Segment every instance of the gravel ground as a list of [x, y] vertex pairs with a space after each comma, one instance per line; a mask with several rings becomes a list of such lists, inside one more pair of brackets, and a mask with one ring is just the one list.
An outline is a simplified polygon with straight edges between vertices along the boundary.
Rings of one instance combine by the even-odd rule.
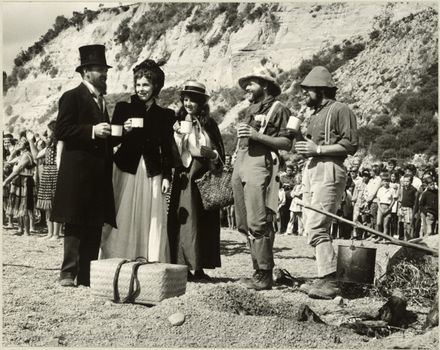
[[[384, 348], [403, 344], [403, 339], [420, 340], [418, 346], [427, 349], [438, 349], [438, 331], [421, 335], [421, 327], [429, 310], [414, 306], [408, 308], [417, 314], [419, 320], [409, 328], [386, 338], [375, 339], [360, 335], [339, 325], [366, 314], [373, 315], [385, 301], [375, 297], [344, 299], [344, 305], [337, 305], [334, 301], [314, 300], [299, 292], [296, 287], [278, 286], [271, 291], [255, 292], [247, 290], [240, 285], [238, 279], [252, 274], [250, 257], [243, 238], [236, 232], [222, 230], [222, 269], [206, 270], [213, 279], [213, 283], [188, 283], [186, 294], [178, 298], [171, 298], [154, 307], [132, 304], [116, 304], [91, 294], [90, 287], [65, 288], [58, 286], [57, 281], [62, 255], [62, 240], [52, 241], [38, 239], [38, 235], [27, 238], [12, 236], [10, 231], [3, 232], [3, 346], [34, 346], [177, 347], [270, 348]], [[276, 265], [287, 270], [295, 277], [313, 278], [315, 274], [313, 251], [306, 243], [304, 237], [288, 236], [277, 236], [275, 246]], [[326, 324], [296, 321], [296, 313], [303, 302], [316, 312]], [[182, 312], [187, 318], [182, 326], [172, 326], [167, 318], [175, 312]], [[378, 245], [380, 251], [388, 249], [386, 245]], [[337, 240], [334, 245], [349, 242]]]

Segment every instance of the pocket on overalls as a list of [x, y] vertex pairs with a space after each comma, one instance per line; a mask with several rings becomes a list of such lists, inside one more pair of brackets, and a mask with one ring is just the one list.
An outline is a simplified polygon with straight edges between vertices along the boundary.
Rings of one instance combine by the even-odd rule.
[[334, 183], [346, 183], [347, 173], [345, 166], [342, 164], [337, 163], [333, 163], [332, 162]]
[[335, 183], [336, 174], [335, 173], [335, 166], [333, 162], [328, 161], [322, 163], [323, 173], [323, 182], [326, 183]]

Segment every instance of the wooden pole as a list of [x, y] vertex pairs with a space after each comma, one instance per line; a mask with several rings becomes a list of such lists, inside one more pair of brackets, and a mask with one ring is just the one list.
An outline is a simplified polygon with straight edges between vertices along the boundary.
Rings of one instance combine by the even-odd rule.
[[344, 222], [362, 230], [372, 233], [373, 235], [381, 237], [390, 241], [390, 243], [401, 246], [411, 248], [422, 250], [431, 254], [438, 257], [438, 250], [421, 245], [405, 241], [397, 240], [390, 236], [375, 230], [368, 227], [354, 222], [338, 216], [323, 209], [320, 209], [310, 205], [306, 204], [299, 200], [299, 204], [306, 208], [320, 213], [333, 218], [339, 221]]

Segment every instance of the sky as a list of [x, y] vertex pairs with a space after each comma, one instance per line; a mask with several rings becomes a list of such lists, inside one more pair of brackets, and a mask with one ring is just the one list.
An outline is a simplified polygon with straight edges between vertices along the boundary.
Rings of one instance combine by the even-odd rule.
[[12, 71], [13, 61], [17, 55], [22, 49], [26, 49], [33, 44], [52, 27], [55, 22], [55, 18], [59, 15], [64, 15], [67, 19], [72, 16], [73, 11], [83, 12], [85, 6], [92, 10], [96, 10], [101, 2], [106, 7], [118, 6], [120, 2], [107, 2], [102, 1], [98, 2], [82, 2], [60, 1], [61, 0], [52, 2], [2, 1], [2, 15], [3, 35], [2, 60], [3, 65], [2, 70], [7, 72], [8, 74]]

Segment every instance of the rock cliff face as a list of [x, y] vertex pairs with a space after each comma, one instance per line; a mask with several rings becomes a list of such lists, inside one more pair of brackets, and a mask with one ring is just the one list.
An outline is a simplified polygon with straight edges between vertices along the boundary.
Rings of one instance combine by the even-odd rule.
[[377, 38], [370, 40], [365, 49], [354, 59], [350, 61], [338, 70], [335, 77], [339, 83], [341, 95], [346, 95], [351, 102], [351, 106], [358, 111], [359, 124], [362, 125], [370, 121], [372, 114], [383, 112], [387, 112], [386, 105], [395, 94], [417, 90], [421, 75], [438, 60], [438, 20], [437, 13], [433, 10], [428, 10], [407, 17], [391, 25], [382, 32]]
[[[190, 4], [187, 17], [165, 27], [159, 39], [144, 42], [128, 41], [122, 44], [114, 39], [123, 22], [131, 31], [143, 16], [151, 10], [151, 4], [143, 3], [132, 5], [127, 11], [118, 13], [102, 12], [91, 22], [78, 29], [72, 26], [60, 32], [58, 36], [47, 44], [42, 52], [23, 66], [30, 73], [14, 87], [9, 88], [4, 99], [5, 121], [11, 131], [17, 131], [21, 128], [33, 128], [41, 132], [48, 117], [56, 116], [56, 102], [63, 92], [77, 85], [81, 79], [74, 69], [79, 63], [78, 46], [95, 43], [106, 44], [107, 60], [114, 68], [109, 71], [108, 82], [108, 91], [112, 93], [126, 93], [132, 90], [132, 66], [146, 58], [165, 59], [166, 87], [180, 86], [186, 79], [195, 78], [206, 83], [213, 93], [220, 88], [236, 86], [239, 77], [250, 72], [255, 65], [263, 58], [283, 71], [288, 71], [297, 67], [302, 60], [308, 58], [324, 47], [339, 44], [345, 39], [360, 35], [367, 38], [375, 22], [386, 10], [394, 22], [412, 14], [416, 16], [411, 20], [395, 26], [400, 35], [381, 36], [354, 60], [339, 69], [336, 75], [344, 93], [351, 94], [361, 110], [367, 102], [377, 109], [385, 95], [390, 95], [390, 89], [398, 90], [410, 87], [412, 79], [417, 79], [418, 70], [423, 68], [423, 60], [432, 59], [437, 53], [437, 12], [425, 12], [425, 17], [416, 15], [434, 4], [424, 3], [396, 3], [390, 8], [384, 3], [303, 3], [258, 4], [241, 4], [237, 6], [235, 15], [243, 21], [236, 28], [228, 27], [228, 23], [233, 23], [228, 12], [220, 12], [212, 18], [214, 24], [206, 30], [188, 30], [188, 26], [199, 16], [201, 6], [205, 14], [217, 14], [218, 4]], [[58, 70], [52, 75], [42, 72], [41, 65], [47, 62]], [[425, 29], [423, 35], [417, 30], [419, 24]], [[175, 4], [177, 11], [182, 4]]]

